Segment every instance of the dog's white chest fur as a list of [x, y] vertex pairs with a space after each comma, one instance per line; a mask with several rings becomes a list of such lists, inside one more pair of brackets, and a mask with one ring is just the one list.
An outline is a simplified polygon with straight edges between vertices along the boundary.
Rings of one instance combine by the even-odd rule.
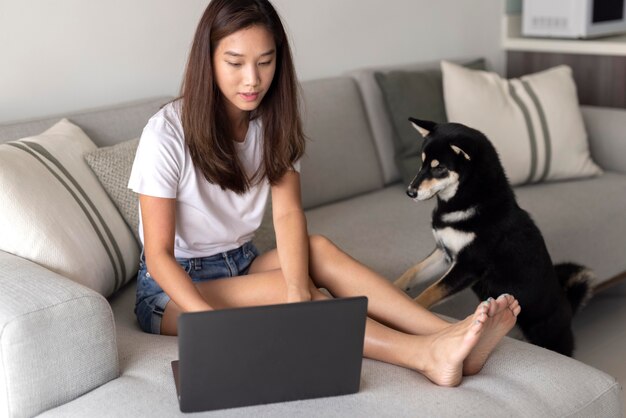
[[441, 216], [442, 221], [449, 223], [454, 223], [459, 222], [470, 219], [476, 215], [477, 211], [476, 207], [471, 207], [466, 210], [446, 213]]
[[476, 235], [475, 233], [460, 231], [450, 227], [439, 229], [433, 229], [433, 234], [436, 241], [452, 255], [455, 256], [475, 239]]

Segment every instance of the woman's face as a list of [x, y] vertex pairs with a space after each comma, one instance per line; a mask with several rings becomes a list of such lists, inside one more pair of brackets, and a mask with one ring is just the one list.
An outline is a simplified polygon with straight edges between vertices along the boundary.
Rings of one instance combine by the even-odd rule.
[[254, 26], [238, 31], [222, 39], [218, 44], [213, 56], [214, 75], [218, 87], [225, 98], [228, 112], [231, 117], [241, 116], [243, 112], [249, 112], [257, 108], [271, 85], [274, 76], [276, 65], [276, 48], [273, 36], [268, 30], [261, 26]]

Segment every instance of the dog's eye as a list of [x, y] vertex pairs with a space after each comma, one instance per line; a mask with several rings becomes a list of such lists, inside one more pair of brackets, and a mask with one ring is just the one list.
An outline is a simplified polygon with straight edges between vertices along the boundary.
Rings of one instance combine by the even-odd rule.
[[432, 175], [436, 177], [446, 176], [448, 172], [447, 168], [444, 166], [440, 165], [431, 169]]

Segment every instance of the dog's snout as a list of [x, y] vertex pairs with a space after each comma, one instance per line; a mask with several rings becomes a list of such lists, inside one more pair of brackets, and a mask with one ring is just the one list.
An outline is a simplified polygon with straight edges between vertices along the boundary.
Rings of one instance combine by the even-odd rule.
[[408, 187], [410, 188], [407, 188], [406, 193], [409, 197], [413, 199], [417, 197], [417, 193], [418, 194], [416, 189], [412, 187]]

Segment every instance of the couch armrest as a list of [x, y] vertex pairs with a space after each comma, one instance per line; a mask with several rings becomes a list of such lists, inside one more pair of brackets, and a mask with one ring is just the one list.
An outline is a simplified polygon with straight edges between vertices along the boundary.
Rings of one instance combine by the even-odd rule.
[[581, 106], [583, 116], [589, 137], [590, 149], [591, 155], [595, 162], [606, 170], [626, 173], [626, 109], [589, 106]]
[[15, 417], [32, 416], [67, 402], [119, 376], [119, 366], [114, 321], [110, 305], [104, 297], [89, 289], [25, 259], [0, 251], [0, 416]]

